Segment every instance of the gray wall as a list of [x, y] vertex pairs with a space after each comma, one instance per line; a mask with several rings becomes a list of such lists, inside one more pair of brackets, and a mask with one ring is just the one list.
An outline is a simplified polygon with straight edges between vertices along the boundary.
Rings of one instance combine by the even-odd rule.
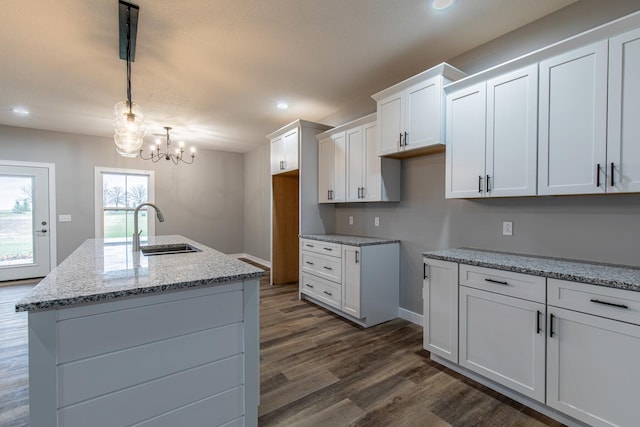
[[156, 164], [138, 159], [126, 159], [116, 154], [112, 139], [4, 126], [0, 126], [0, 159], [54, 163], [56, 167], [56, 206], [58, 214], [72, 214], [72, 222], [57, 222], [57, 254], [59, 263], [85, 240], [94, 237], [94, 166], [155, 170], [156, 201], [166, 217], [165, 223], [157, 223], [156, 234], [180, 234], [226, 253], [244, 253], [243, 219], [244, 203], [244, 167], [242, 154], [199, 149], [195, 164], [174, 166], [171, 162], [162, 161]]
[[244, 252], [270, 262], [270, 215], [271, 203], [270, 144], [268, 141], [244, 155], [245, 188], [244, 197]]

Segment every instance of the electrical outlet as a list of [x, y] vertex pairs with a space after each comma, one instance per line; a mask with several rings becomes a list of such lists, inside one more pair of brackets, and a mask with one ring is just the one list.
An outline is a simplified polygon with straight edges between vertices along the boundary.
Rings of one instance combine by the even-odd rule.
[[353, 217], [354, 216], [349, 216], [349, 225], [353, 225], [354, 222]]
[[509, 221], [507, 222], [503, 222], [503, 235], [508, 236], [512, 236], [513, 234], [513, 222]]
[[71, 215], [67, 214], [62, 214], [60, 215], [59, 216], [59, 222], [70, 222], [71, 220]]
[[374, 224], [377, 228], [380, 224], [380, 222], [379, 217], [376, 216], [374, 219]]

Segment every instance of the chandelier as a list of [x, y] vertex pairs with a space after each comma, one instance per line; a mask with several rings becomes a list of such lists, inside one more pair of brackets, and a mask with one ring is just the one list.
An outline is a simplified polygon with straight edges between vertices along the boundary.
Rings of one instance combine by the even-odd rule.
[[166, 130], [165, 151], [160, 150], [162, 141], [159, 137], [155, 140], [155, 144], [150, 147], [151, 152], [149, 157], [145, 157], [141, 148], [139, 154], [140, 158], [144, 160], [152, 160], [155, 164], [161, 159], [170, 160], [176, 165], [182, 162], [186, 164], [192, 164], [195, 157], [195, 148], [190, 148], [190, 161], [185, 160], [183, 156], [184, 152], [184, 144], [181, 140], [172, 154], [169, 147], [172, 143], [170, 137], [170, 133], [171, 127], [167, 126], [163, 128]]
[[131, 89], [131, 64], [135, 59], [135, 49], [139, 8], [138, 6], [119, 0], [119, 47], [120, 59], [126, 60], [127, 92], [127, 99], [116, 104], [114, 108], [114, 140], [117, 152], [124, 157], [136, 157], [142, 145], [146, 129], [144, 122], [144, 117], [141, 108], [136, 104], [132, 102]]

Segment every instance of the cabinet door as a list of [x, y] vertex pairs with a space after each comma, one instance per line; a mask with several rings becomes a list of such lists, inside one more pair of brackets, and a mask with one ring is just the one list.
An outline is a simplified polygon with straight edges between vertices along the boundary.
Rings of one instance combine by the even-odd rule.
[[434, 354], [458, 364], [458, 263], [424, 259], [425, 277], [423, 287], [423, 306], [424, 319], [423, 332], [424, 348]]
[[539, 125], [539, 148], [538, 195], [601, 193], [605, 192], [606, 147], [607, 93], [607, 40], [540, 62]]
[[468, 198], [483, 197], [485, 193], [485, 128], [486, 106], [486, 84], [482, 83], [447, 94], [446, 101], [446, 138], [447, 142], [446, 159], [446, 198]]
[[334, 163], [333, 167], [334, 181], [332, 197], [333, 202], [345, 202], [346, 176], [346, 148], [345, 133], [341, 132], [332, 136], [334, 151], [334, 155], [333, 159]]
[[495, 197], [504, 196], [528, 196], [536, 194], [537, 176], [538, 66], [536, 64], [487, 81], [487, 126], [486, 149], [486, 184], [487, 196]]
[[276, 174], [280, 172], [284, 169], [284, 138], [281, 136], [271, 140], [270, 160], [271, 158], [271, 173]]
[[402, 119], [403, 115], [402, 97], [400, 94], [390, 97], [378, 102], [377, 109], [378, 139], [378, 155], [383, 155], [398, 152], [400, 148], [400, 133], [404, 132]]
[[460, 291], [460, 364], [468, 369], [529, 397], [544, 403], [545, 397], [545, 334], [543, 325], [545, 321], [545, 304], [525, 300], [461, 286]]
[[549, 306], [548, 312], [547, 369], [547, 405], [594, 426], [629, 426], [638, 425], [638, 384], [640, 384], [640, 369], [638, 369], [638, 356], [640, 352], [640, 326]]
[[364, 200], [369, 202], [376, 201], [382, 201], [382, 181], [381, 170], [382, 160], [377, 154], [377, 126], [374, 122], [363, 126], [364, 150], [363, 156], [364, 168], [364, 175], [363, 192]]
[[362, 127], [346, 131], [347, 170], [346, 185], [347, 190], [346, 201], [362, 201], [364, 166], [364, 141]]
[[640, 40], [640, 30], [635, 30], [613, 38], [609, 40], [609, 79], [607, 161], [606, 171], [608, 192], [640, 192]]
[[343, 245], [342, 260], [343, 260], [342, 301], [342, 311], [357, 318], [361, 317], [360, 309], [361, 301], [360, 295], [361, 291], [360, 276], [361, 270], [360, 255], [360, 247], [355, 247]]
[[333, 140], [330, 138], [326, 138], [318, 141], [318, 203], [332, 203], [334, 183], [334, 149]]
[[441, 143], [441, 110], [442, 96], [441, 77], [439, 76], [414, 86], [408, 89], [405, 94], [406, 109], [404, 130], [407, 135], [403, 141], [403, 150], [409, 150], [434, 144]]
[[287, 171], [298, 169], [298, 129], [293, 129], [283, 135], [284, 141], [284, 164]]

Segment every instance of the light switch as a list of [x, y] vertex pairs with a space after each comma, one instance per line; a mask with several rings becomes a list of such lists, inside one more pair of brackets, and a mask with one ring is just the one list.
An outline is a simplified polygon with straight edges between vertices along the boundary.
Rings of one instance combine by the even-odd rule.
[[374, 224], [377, 228], [380, 224], [379, 217], [376, 216], [374, 219]]
[[62, 214], [60, 215], [59, 216], [59, 222], [70, 222], [71, 220], [71, 215], [69, 214]]

